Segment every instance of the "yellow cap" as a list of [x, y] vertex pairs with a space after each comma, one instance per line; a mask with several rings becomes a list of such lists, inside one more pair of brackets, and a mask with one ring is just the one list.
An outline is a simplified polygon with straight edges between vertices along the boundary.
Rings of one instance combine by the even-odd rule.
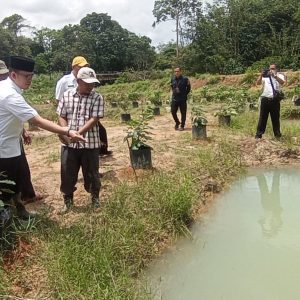
[[72, 63], [72, 67], [76, 66], [77, 64], [77, 66], [82, 67], [89, 66], [89, 64], [85, 58], [81, 56], [77, 56], [73, 59]]

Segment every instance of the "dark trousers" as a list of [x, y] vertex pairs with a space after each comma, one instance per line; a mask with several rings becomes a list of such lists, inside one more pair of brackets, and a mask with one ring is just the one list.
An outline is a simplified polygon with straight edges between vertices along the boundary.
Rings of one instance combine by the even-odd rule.
[[76, 149], [64, 146], [62, 146], [61, 151], [61, 185], [60, 189], [63, 194], [69, 198], [73, 198], [73, 193], [76, 189], [75, 186], [77, 182], [78, 178], [78, 173], [81, 166], [84, 182], [84, 187], [87, 192], [91, 194], [93, 198], [99, 198], [99, 194], [101, 185], [99, 177], [99, 148], [93, 149]]
[[99, 153], [101, 154], [105, 154], [107, 151], [108, 147], [108, 143], [107, 132], [104, 126], [99, 122], [99, 132], [101, 144]]
[[[187, 105], [186, 101], [174, 101], [173, 99], [171, 106], [171, 112], [174, 120], [177, 126], [178, 126], [180, 123], [182, 128], [183, 127], [185, 126], [186, 118], [187, 109]], [[177, 116], [178, 107], [180, 109], [181, 117], [181, 123], [179, 120]]]
[[280, 127], [280, 101], [263, 97], [261, 99], [260, 113], [257, 128], [256, 137], [261, 138], [265, 131], [269, 114], [270, 114], [272, 123], [273, 130], [275, 137], [279, 137], [281, 136]]
[[[18, 157], [6, 158], [0, 158], [0, 175], [2, 172], [5, 177], [1, 176], [0, 180], [9, 180], [14, 182], [15, 184], [4, 183], [0, 183], [0, 189], [2, 190], [2, 194], [0, 195], [0, 199], [4, 201], [5, 203], [9, 202], [12, 197], [16, 194], [20, 192], [21, 188], [20, 183], [21, 185], [21, 175], [22, 177], [20, 165], [21, 165], [21, 156], [16, 156]], [[3, 191], [3, 189], [9, 190], [12, 192]]]
[[22, 199], [33, 198], [35, 197], [35, 191], [32, 184], [31, 179], [31, 175], [30, 170], [24, 149], [23, 144], [21, 144], [21, 152], [20, 167], [20, 171], [22, 175], [20, 179], [21, 195], [21, 197]]

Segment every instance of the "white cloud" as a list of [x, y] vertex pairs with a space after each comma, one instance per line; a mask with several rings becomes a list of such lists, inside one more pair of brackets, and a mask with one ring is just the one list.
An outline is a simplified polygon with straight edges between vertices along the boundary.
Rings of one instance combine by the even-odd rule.
[[174, 23], [170, 22], [159, 23], [156, 28], [152, 28], [152, 24], [154, 20], [152, 12], [154, 5], [154, 0], [91, 0], [87, 1], [79, 0], [74, 0], [70, 1], [66, 0], [11, 0], [7, 1], [1, 0], [0, 20], [16, 13], [25, 18], [30, 25], [39, 28], [46, 27], [54, 29], [60, 29], [69, 24], [79, 24], [80, 20], [88, 14], [93, 12], [100, 13], [107, 13], [112, 19], [116, 21], [124, 28], [139, 35], [145, 35], [152, 39], [152, 44], [156, 46], [160, 43], [165, 43], [171, 40], [175, 40]]

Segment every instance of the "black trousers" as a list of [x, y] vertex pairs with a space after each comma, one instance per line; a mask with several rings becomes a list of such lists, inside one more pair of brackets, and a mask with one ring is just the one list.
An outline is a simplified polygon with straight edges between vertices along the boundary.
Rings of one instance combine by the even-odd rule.
[[23, 144], [21, 144], [21, 152], [20, 167], [20, 171], [22, 175], [20, 179], [21, 198], [23, 199], [30, 198], [34, 198], [35, 196], [35, 191], [32, 184], [31, 179], [31, 175], [30, 170], [26, 156], [24, 149]]
[[[1, 173], [6, 176], [5, 177], [1, 176], [0, 180], [9, 180], [14, 182], [15, 184], [4, 183], [0, 183], [0, 188], [2, 191], [1, 197], [0, 199], [4, 201], [6, 203], [10, 201], [10, 200], [13, 196], [21, 191], [21, 175], [22, 177], [21, 170], [21, 156], [16, 156], [18, 157], [6, 158], [0, 158], [0, 173]], [[6, 190], [10, 190], [12, 192], [4, 191]]]
[[[187, 102], [185, 101], [176, 101], [172, 100], [171, 107], [171, 112], [174, 120], [177, 126], [181, 124], [181, 127], [185, 127], [187, 108]], [[180, 109], [181, 117], [181, 123], [179, 120], [177, 116], [178, 107]]]
[[99, 198], [99, 194], [101, 185], [99, 177], [99, 148], [91, 149], [76, 149], [64, 146], [61, 146], [61, 184], [60, 189], [64, 196], [73, 197], [73, 192], [76, 190], [75, 186], [77, 182], [78, 178], [78, 173], [81, 166], [84, 182], [84, 186], [85, 190], [89, 193], [95, 198]]
[[275, 137], [279, 137], [281, 136], [280, 127], [280, 101], [263, 97], [261, 99], [260, 113], [257, 128], [256, 137], [261, 138], [265, 131], [269, 114], [270, 114], [272, 123], [273, 130]]
[[101, 154], [105, 154], [107, 151], [108, 147], [108, 143], [107, 132], [104, 126], [99, 122], [99, 132], [101, 144], [99, 153]]

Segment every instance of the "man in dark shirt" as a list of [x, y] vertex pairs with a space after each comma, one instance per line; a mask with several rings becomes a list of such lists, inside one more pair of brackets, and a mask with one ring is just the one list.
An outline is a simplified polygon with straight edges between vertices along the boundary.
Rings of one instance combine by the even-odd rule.
[[[180, 67], [176, 67], [174, 71], [175, 71], [175, 75], [171, 80], [172, 96], [171, 111], [173, 118], [175, 122], [175, 130], [184, 130], [186, 118], [187, 106], [187, 96], [191, 89], [190, 80], [182, 75], [182, 71]], [[180, 109], [181, 117], [181, 123], [179, 120], [177, 116], [178, 107]], [[180, 129], [179, 127], [180, 124]]]

